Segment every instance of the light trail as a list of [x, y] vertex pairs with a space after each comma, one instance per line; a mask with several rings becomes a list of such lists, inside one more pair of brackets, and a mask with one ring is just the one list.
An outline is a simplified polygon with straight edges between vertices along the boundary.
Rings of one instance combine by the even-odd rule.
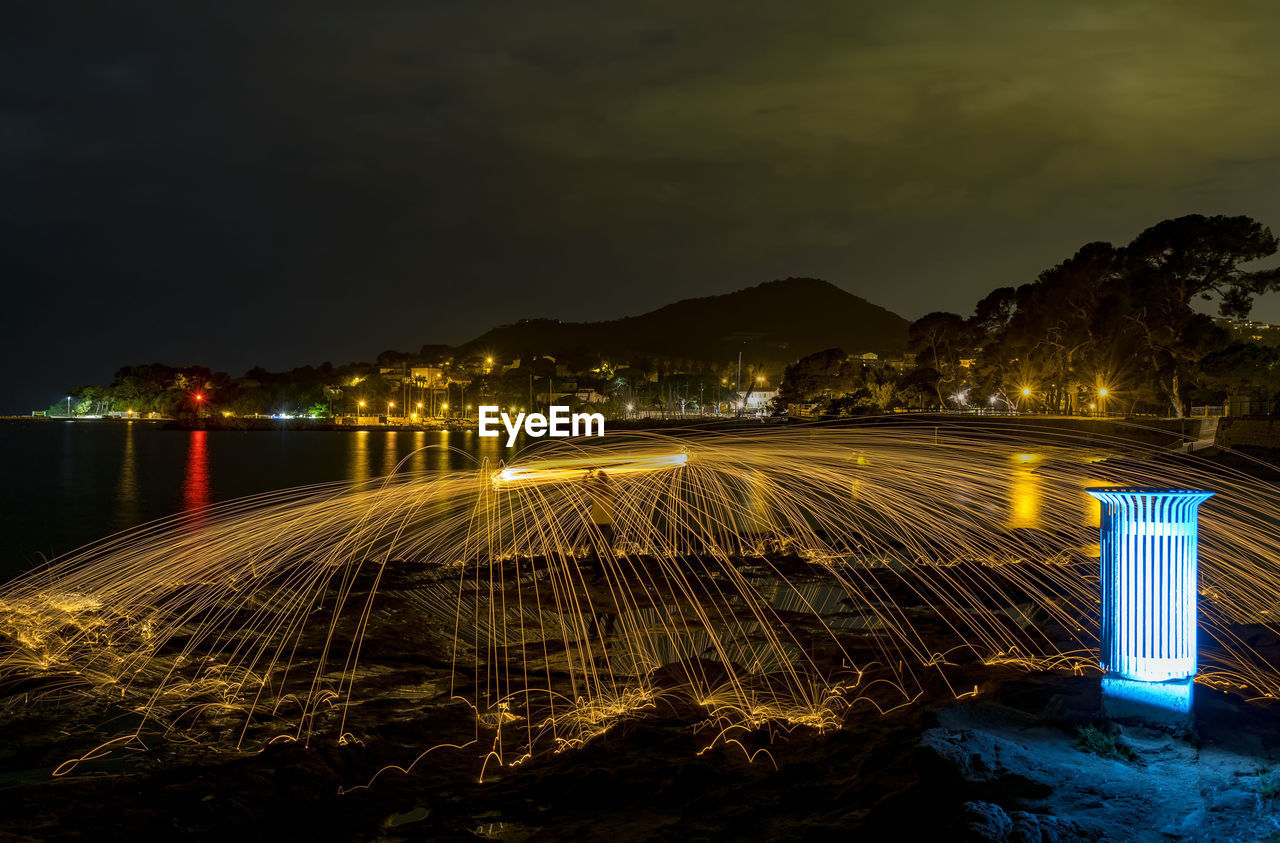
[[681, 468], [688, 464], [688, 453], [679, 453], [647, 455], [642, 453], [618, 456], [581, 456], [550, 459], [503, 467], [493, 474], [495, 484], [518, 483], [563, 483], [582, 479], [585, 472], [604, 470], [611, 476]]
[[[448, 473], [404, 472], [376, 480], [296, 489], [206, 508], [197, 519], [177, 516], [102, 540], [0, 589], [0, 690], [69, 706], [86, 699], [137, 713], [128, 734], [111, 736], [109, 750], [156, 731], [214, 748], [252, 751], [276, 741], [359, 743], [370, 725], [360, 707], [375, 697], [413, 701], [425, 694], [467, 705], [476, 731], [469, 747], [492, 766], [580, 746], [624, 721], [669, 705], [699, 711], [707, 746], [745, 746], [748, 732], [828, 728], [925, 699], [975, 693], [966, 667], [1097, 673], [1097, 511], [1082, 489], [1100, 484], [1214, 489], [1200, 522], [1201, 626], [1211, 643], [1201, 653], [1200, 683], [1262, 700], [1280, 696], [1280, 669], [1249, 642], [1280, 636], [1280, 494], [1274, 486], [1208, 460], [1076, 431], [894, 421], [850, 428], [792, 428], [745, 433], [653, 433], [545, 443], [504, 466]], [[412, 646], [443, 651], [438, 691], [377, 685]], [[610, 548], [592, 520], [591, 469], [609, 474], [616, 544]], [[421, 750], [448, 742], [427, 734]]]

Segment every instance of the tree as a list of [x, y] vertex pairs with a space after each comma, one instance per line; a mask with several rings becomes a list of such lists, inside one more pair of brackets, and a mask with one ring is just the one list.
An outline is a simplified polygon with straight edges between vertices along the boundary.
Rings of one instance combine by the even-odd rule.
[[1239, 265], [1275, 255], [1279, 241], [1269, 230], [1249, 217], [1190, 215], [1165, 221], [1143, 231], [1124, 251], [1130, 324], [1150, 365], [1159, 374], [1175, 416], [1183, 416], [1182, 380], [1216, 337], [1210, 319], [1192, 310], [1191, 300], [1217, 301], [1222, 316], [1247, 317], [1256, 294], [1280, 290], [1280, 268], [1245, 272]]
[[918, 361], [922, 356], [937, 374], [934, 385], [939, 404], [944, 404], [944, 384], [949, 388], [958, 385], [962, 358], [972, 349], [971, 332], [965, 319], [957, 314], [946, 312], [932, 312], [911, 323], [908, 334], [908, 349], [916, 352]]
[[1039, 275], [1036, 281], [1019, 289], [1016, 294], [1016, 312], [1010, 319], [1004, 332], [1003, 351], [1018, 350], [1018, 355], [1034, 373], [1034, 380], [1049, 384], [1045, 394], [1047, 404], [1059, 410], [1075, 412], [1080, 383], [1098, 372], [1107, 353], [1100, 343], [1098, 329], [1109, 327], [1107, 300], [1119, 270], [1119, 254], [1110, 243], [1094, 242], [1084, 246], [1071, 258]]
[[778, 404], [783, 407], [793, 403], [810, 403], [821, 398], [838, 397], [850, 394], [860, 386], [860, 365], [856, 372], [848, 361], [848, 357], [842, 349], [832, 348], [810, 354], [786, 367], [779, 389]]
[[994, 290], [976, 304], [974, 315], [969, 322], [975, 330], [977, 339], [996, 337], [1006, 329], [1017, 311], [1017, 291], [1012, 287], [1002, 287]]
[[1257, 343], [1235, 343], [1211, 353], [1200, 360], [1197, 367], [1211, 386], [1215, 386], [1231, 394], [1239, 394], [1247, 392], [1263, 393], [1269, 399], [1280, 382], [1280, 350]]
[[870, 404], [879, 412], [886, 412], [898, 404], [901, 389], [897, 378], [884, 371], [878, 371], [866, 380], [866, 388]]

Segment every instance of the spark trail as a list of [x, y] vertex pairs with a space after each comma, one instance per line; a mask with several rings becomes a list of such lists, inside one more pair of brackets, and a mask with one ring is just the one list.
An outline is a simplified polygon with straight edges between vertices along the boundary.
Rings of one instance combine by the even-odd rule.
[[[756, 729], [827, 728], [928, 696], [969, 694], [957, 666], [975, 664], [1018, 670], [1097, 671], [1097, 506], [1082, 490], [1099, 484], [1207, 487], [1218, 493], [1204, 508], [1200, 535], [1203, 649], [1199, 682], [1261, 698], [1280, 695], [1280, 670], [1246, 642], [1259, 630], [1275, 631], [1280, 579], [1279, 495], [1274, 487], [1208, 460], [1075, 431], [887, 422], [855, 428], [802, 427], [747, 433], [679, 432], [544, 443], [506, 464], [450, 473], [399, 472], [376, 481], [306, 487], [227, 503], [109, 537], [10, 583], [0, 593], [0, 680], [4, 691], [60, 703], [94, 699], [135, 714], [109, 750], [155, 730], [245, 752], [275, 741], [359, 741], [376, 676], [418, 659], [437, 672], [444, 694], [472, 712], [477, 750], [495, 765], [581, 745], [624, 720], [673, 704], [694, 710], [711, 747]], [[618, 540], [610, 544], [592, 516], [604, 492], [585, 478], [593, 468], [609, 475], [607, 501]], [[235, 725], [209, 738], [208, 721]], [[423, 734], [423, 751], [442, 742]]]

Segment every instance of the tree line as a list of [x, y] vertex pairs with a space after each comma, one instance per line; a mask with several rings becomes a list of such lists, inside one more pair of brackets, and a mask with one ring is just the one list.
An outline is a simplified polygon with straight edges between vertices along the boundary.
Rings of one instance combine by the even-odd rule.
[[786, 369], [778, 405], [817, 402], [830, 413], [885, 411], [900, 406], [955, 409], [986, 406], [1076, 414], [1098, 410], [1184, 416], [1192, 404], [1220, 403], [1230, 396], [1246, 396], [1263, 403], [1276, 401], [1280, 388], [1280, 349], [1235, 330], [1204, 311], [1212, 306], [1222, 318], [1246, 319], [1257, 295], [1280, 290], [1280, 268], [1250, 269], [1245, 265], [1276, 255], [1278, 242], [1270, 230], [1249, 217], [1189, 215], [1157, 223], [1123, 246], [1094, 241], [1025, 285], [996, 288], [977, 303], [971, 315], [932, 311], [910, 325], [907, 350], [915, 356], [915, 368], [894, 372], [868, 367], [835, 349], [804, 358]]
[[[272, 372], [258, 366], [239, 377], [198, 365], [176, 367], [158, 363], [125, 366], [118, 370], [109, 385], [83, 385], [67, 392], [69, 400], [54, 402], [47, 412], [54, 416], [123, 414], [180, 418], [224, 413], [235, 416], [286, 414], [322, 417], [344, 415], [461, 416], [480, 403], [533, 411], [554, 403], [617, 416], [629, 405], [660, 410], [684, 410], [736, 400], [732, 365], [697, 365], [691, 361], [638, 357], [629, 364], [616, 366], [592, 354], [558, 365], [553, 358], [525, 355], [517, 367], [503, 358], [453, 358], [447, 346], [431, 345], [416, 353], [387, 350], [373, 362], [299, 367], [285, 372]], [[436, 368], [440, 377], [430, 380], [411, 376], [415, 365]], [[743, 380], [755, 384], [756, 367], [745, 367]]]

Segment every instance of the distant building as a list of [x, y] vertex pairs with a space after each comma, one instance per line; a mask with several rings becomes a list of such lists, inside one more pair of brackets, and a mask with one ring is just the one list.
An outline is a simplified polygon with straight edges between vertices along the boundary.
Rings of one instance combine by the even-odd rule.
[[858, 355], [851, 355], [849, 359], [860, 363], [863, 369], [879, 369], [885, 367], [886, 361], [881, 360], [879, 355], [874, 352], [866, 352]]
[[606, 400], [606, 396], [593, 389], [586, 388], [576, 390], [572, 395], [578, 400], [584, 403], [597, 404], [603, 404]]
[[433, 366], [415, 366], [410, 369], [410, 376], [413, 381], [419, 385], [428, 387], [439, 386], [445, 379], [445, 373], [443, 367]]
[[770, 391], [757, 390], [738, 392], [739, 403], [742, 404], [744, 409], [751, 411], [757, 411], [765, 408], [768, 403], [778, 395], [778, 389]]

